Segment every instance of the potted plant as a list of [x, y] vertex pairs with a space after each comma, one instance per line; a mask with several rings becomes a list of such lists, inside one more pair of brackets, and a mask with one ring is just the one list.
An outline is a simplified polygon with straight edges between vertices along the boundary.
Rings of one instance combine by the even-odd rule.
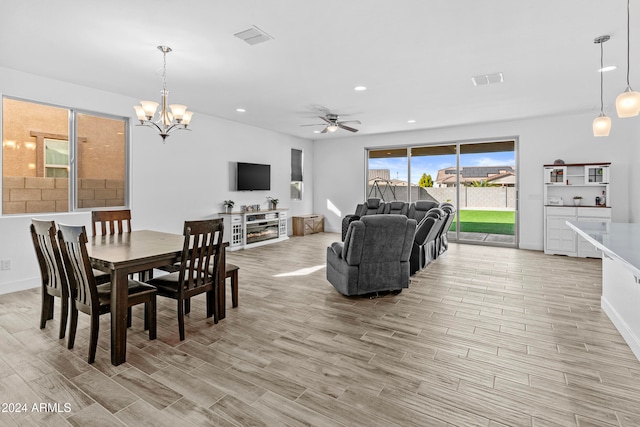
[[573, 200], [575, 206], [580, 206], [582, 198], [582, 196], [575, 196], [574, 195]]
[[227, 213], [231, 213], [232, 209], [235, 204], [236, 203], [232, 200], [225, 200], [223, 203], [224, 206]]
[[279, 203], [279, 199], [268, 196], [267, 198], [270, 204], [272, 210], [273, 208], [273, 210], [277, 209], [277, 204]]

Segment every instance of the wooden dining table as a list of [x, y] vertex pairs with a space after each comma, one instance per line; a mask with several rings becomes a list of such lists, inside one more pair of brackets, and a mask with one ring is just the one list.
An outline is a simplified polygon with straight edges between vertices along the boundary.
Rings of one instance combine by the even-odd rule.
[[[184, 242], [184, 235], [147, 230], [141, 230], [121, 234], [90, 237], [89, 244], [87, 248], [93, 267], [99, 270], [110, 273], [111, 279], [111, 361], [114, 366], [126, 362], [127, 305], [128, 293], [128, 275], [134, 273], [141, 273], [148, 275], [152, 269], [173, 264], [180, 260]], [[219, 289], [224, 293], [224, 267], [217, 278]], [[218, 300], [215, 315], [217, 321], [220, 317], [220, 300]], [[225, 251], [223, 246], [220, 265], [224, 265]]]

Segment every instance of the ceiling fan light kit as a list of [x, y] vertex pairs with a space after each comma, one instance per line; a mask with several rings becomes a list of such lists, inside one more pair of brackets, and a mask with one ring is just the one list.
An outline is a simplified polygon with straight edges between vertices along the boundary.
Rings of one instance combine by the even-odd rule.
[[329, 113], [324, 116], [319, 116], [325, 123], [312, 124], [300, 125], [303, 126], [326, 126], [320, 133], [335, 132], [339, 129], [346, 130], [350, 132], [358, 132], [358, 129], [348, 126], [346, 126], [347, 123], [360, 124], [362, 123], [358, 120], [342, 121], [339, 120], [339, 115], [331, 113]]

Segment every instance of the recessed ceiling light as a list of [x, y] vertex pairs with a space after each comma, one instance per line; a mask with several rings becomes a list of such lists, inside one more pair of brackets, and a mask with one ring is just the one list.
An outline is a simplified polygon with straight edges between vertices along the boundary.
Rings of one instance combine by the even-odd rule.
[[613, 65], [611, 66], [607, 66], [602, 68], [596, 71], [601, 72], [606, 72], [611, 71], [617, 69], [617, 66]]
[[354, 90], [357, 91], [365, 91], [368, 89], [364, 86], [360, 86], [362, 85], [354, 87]]
[[312, 132], [318, 134], [322, 132], [318, 130], [314, 130], [316, 131], [314, 131]]
[[246, 112], [246, 109], [242, 108], [237, 108], [236, 111], [242, 113]]
[[408, 120], [407, 123], [416, 123], [416, 120], [412, 119], [410, 120]]

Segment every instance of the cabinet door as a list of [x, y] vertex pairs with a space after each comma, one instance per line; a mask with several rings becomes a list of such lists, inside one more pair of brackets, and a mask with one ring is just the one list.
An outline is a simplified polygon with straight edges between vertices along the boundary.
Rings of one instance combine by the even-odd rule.
[[565, 182], [567, 174], [567, 170], [566, 166], [561, 166], [559, 167], [545, 167], [544, 171], [545, 175], [545, 184], [560, 185], [565, 185]]
[[316, 233], [324, 232], [324, 219], [323, 215], [318, 215], [314, 220], [313, 228], [313, 232]]
[[576, 251], [576, 239], [575, 232], [565, 224], [567, 220], [575, 220], [576, 216], [547, 216], [546, 237], [546, 252], [551, 253], [557, 253], [569, 255], [575, 255]]
[[596, 184], [594, 185], [609, 184], [609, 166], [599, 166], [585, 166], [585, 184]]

